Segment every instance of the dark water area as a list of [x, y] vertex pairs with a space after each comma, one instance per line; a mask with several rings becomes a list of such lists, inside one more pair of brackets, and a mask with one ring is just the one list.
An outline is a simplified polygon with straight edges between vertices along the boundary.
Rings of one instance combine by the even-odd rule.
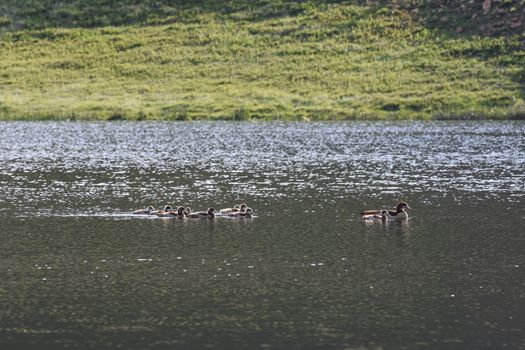
[[[525, 205], [525, 122], [279, 123], [152, 123], [0, 122], [0, 349], [205, 349], [525, 349]], [[256, 218], [183, 219], [132, 216], [130, 211], [144, 206], [185, 205], [197, 210], [228, 207], [243, 201], [254, 209]], [[361, 210], [394, 206], [400, 200], [410, 203], [410, 220], [403, 222], [365, 222], [358, 216]]]

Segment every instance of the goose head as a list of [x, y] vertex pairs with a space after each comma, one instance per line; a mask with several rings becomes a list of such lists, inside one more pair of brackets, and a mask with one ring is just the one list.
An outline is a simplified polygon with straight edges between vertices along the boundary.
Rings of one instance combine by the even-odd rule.
[[406, 209], [411, 209], [406, 202], [401, 202], [397, 205], [396, 210], [398, 213], [404, 211]]

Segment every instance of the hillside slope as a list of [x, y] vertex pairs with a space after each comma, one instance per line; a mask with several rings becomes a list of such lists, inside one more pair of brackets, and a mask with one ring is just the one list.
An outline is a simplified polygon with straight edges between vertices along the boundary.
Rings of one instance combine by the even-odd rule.
[[[0, 36], [0, 119], [261, 119], [310, 120], [404, 118], [511, 118], [525, 116], [525, 36], [522, 29], [523, 0], [492, 1], [488, 10], [465, 1], [455, 2], [457, 6], [443, 9], [432, 2], [400, 1], [386, 6], [382, 1], [205, 1], [129, 0], [125, 2], [108, 0], [72, 1], [65, 4], [47, 0], [12, 0], [0, 6], [0, 27], [4, 28]], [[484, 21], [477, 21], [478, 16], [486, 16]]]

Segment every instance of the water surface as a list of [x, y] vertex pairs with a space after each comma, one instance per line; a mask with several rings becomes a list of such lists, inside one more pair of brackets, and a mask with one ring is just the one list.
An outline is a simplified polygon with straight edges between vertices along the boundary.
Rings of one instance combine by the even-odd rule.
[[[88, 123], [66, 122], [32, 123], [0, 123], [0, 346], [8, 348], [117, 348], [140, 349], [205, 348], [348, 349], [525, 349], [525, 262], [523, 237], [525, 178], [525, 126], [524, 122], [282, 123]], [[183, 205], [198, 209], [227, 207], [244, 201], [256, 210], [256, 219], [181, 220], [131, 216], [129, 211], [147, 205]], [[358, 214], [361, 209], [392, 206], [404, 199], [413, 209], [408, 223], [363, 223]]]

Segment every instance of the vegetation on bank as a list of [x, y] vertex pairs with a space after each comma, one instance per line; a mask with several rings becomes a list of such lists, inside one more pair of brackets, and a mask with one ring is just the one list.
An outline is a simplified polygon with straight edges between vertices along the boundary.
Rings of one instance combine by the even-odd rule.
[[[152, 119], [175, 120], [204, 119], [238, 119], [333, 120], [355, 119], [510, 118], [525, 116], [525, 36], [522, 25], [524, 0], [492, 1], [506, 12], [480, 8], [480, 15], [468, 13], [468, 8], [453, 12], [433, 7], [422, 1], [400, 1], [386, 7], [381, 1], [287, 1], [283, 0], [237, 1], [102, 0], [61, 2], [46, 0], [12, 0], [0, 6], [0, 82], [0, 119]], [[501, 16], [508, 16], [508, 25], [498, 27]], [[494, 21], [478, 21], [478, 15]]]

